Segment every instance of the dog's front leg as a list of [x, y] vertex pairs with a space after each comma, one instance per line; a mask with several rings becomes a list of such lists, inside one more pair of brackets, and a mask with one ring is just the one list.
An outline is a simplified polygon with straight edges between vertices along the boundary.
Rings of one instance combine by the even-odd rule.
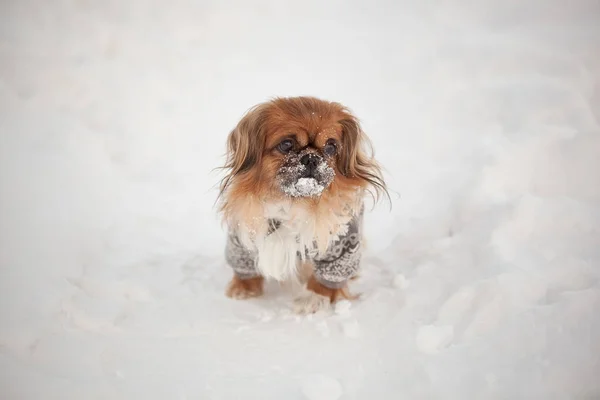
[[306, 288], [303, 293], [294, 300], [294, 311], [299, 314], [309, 314], [326, 309], [333, 303], [342, 299], [353, 300], [357, 299], [360, 295], [354, 295], [350, 293], [347, 284], [347, 280], [334, 287], [329, 287], [321, 283], [313, 274], [309, 279], [306, 285]]
[[226, 295], [231, 298], [236, 299], [246, 299], [260, 296], [263, 294], [264, 278], [260, 276], [250, 278], [242, 279], [238, 275], [234, 274], [227, 287], [226, 291]]
[[261, 296], [263, 293], [264, 279], [257, 270], [255, 263], [255, 255], [241, 244], [239, 240], [235, 234], [230, 232], [228, 236], [225, 252], [226, 260], [229, 265], [233, 270], [234, 274], [226, 289], [226, 295], [231, 298], [238, 299], [246, 299]]
[[359, 270], [361, 257], [360, 226], [362, 215], [358, 215], [350, 224], [347, 233], [332, 244], [324, 255], [314, 258], [313, 271], [306, 284], [306, 289], [294, 302], [294, 311], [301, 314], [313, 313], [326, 308], [331, 304], [341, 299], [354, 300], [360, 296], [350, 294], [348, 287], [348, 282], [356, 277]]

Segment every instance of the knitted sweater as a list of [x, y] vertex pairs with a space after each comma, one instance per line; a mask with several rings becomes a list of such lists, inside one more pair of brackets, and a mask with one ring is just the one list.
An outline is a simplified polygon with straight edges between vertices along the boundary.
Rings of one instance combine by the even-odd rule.
[[[343, 287], [347, 280], [354, 276], [358, 272], [361, 256], [361, 241], [363, 214], [362, 208], [360, 213], [356, 214], [348, 224], [348, 228], [345, 234], [337, 237], [328, 247], [325, 253], [321, 254], [311, 249], [307, 249], [305, 257], [314, 263], [314, 277], [323, 285], [330, 288], [338, 288]], [[255, 251], [248, 249], [242, 244], [235, 231], [229, 231], [225, 251], [226, 261], [240, 279], [247, 279], [260, 276], [260, 271], [256, 268], [258, 256]], [[279, 221], [270, 221], [271, 228], [268, 235], [277, 230], [280, 225]], [[298, 261], [302, 258], [298, 253]]]

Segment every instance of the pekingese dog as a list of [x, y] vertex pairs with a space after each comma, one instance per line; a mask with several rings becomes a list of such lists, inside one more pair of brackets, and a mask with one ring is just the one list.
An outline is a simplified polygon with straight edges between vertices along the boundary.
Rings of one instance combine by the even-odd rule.
[[229, 230], [225, 251], [226, 260], [234, 273], [226, 291], [228, 297], [243, 299], [262, 295], [265, 279], [302, 281], [305, 289], [293, 302], [296, 313], [312, 313], [327, 307], [340, 298], [353, 299], [348, 289], [348, 282], [357, 276], [361, 256], [362, 226], [365, 195], [369, 192], [376, 199], [387, 191], [380, 167], [373, 157], [368, 139], [355, 116], [341, 104], [310, 97], [275, 98], [255, 106], [246, 113], [229, 135], [227, 142], [226, 174], [220, 185], [220, 210]]

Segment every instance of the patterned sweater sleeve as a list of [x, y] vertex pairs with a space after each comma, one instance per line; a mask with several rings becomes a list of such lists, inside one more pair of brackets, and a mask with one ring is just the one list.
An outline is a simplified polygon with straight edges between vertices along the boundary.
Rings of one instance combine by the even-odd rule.
[[225, 251], [225, 255], [226, 261], [230, 266], [238, 277], [242, 279], [248, 279], [256, 277], [260, 275], [256, 267], [255, 260], [255, 254], [246, 248], [240, 241], [237, 235], [233, 232], [229, 232], [228, 234]]
[[331, 288], [339, 288], [344, 286], [348, 280], [357, 274], [360, 267], [361, 255], [361, 237], [362, 233], [363, 209], [350, 221], [348, 228], [347, 233], [331, 244], [325, 254], [316, 257], [314, 261], [314, 274], [316, 279], [325, 286]]

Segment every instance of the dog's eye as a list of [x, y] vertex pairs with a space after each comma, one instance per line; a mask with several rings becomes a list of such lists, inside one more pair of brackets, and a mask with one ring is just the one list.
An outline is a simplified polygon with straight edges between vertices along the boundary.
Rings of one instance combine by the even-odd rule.
[[291, 139], [286, 139], [281, 142], [280, 142], [278, 146], [277, 145], [278, 150], [285, 154], [292, 150], [294, 146], [294, 141]]
[[326, 143], [323, 150], [323, 153], [328, 156], [332, 156], [336, 154], [337, 150], [337, 144], [335, 140], [331, 139], [329, 139]]

